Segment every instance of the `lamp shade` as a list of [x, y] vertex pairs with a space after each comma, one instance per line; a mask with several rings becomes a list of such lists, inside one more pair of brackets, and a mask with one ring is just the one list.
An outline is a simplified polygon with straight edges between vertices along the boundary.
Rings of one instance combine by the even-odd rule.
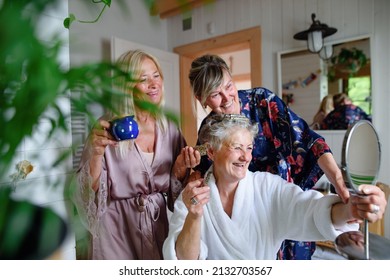
[[307, 44], [308, 50], [313, 53], [319, 53], [323, 46], [323, 41], [322, 32], [320, 31], [313, 31], [308, 33]]
[[331, 45], [327, 45], [323, 46], [323, 47], [319, 53], [320, 58], [324, 60], [327, 60], [331, 58], [333, 54], [333, 46]]
[[301, 32], [299, 32], [294, 35], [294, 39], [299, 40], [307, 40], [307, 46], [309, 51], [315, 53], [316, 53], [320, 52], [323, 46], [323, 39], [328, 36], [332, 35], [337, 32], [336, 28], [329, 27], [328, 25], [324, 24], [317, 20], [315, 20], [316, 15], [313, 12], [311, 16], [313, 22], [309, 29]]

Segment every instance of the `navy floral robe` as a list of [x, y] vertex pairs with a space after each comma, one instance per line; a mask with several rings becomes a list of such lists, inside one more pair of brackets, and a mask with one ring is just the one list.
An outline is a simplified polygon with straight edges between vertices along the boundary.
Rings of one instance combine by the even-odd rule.
[[[254, 142], [253, 157], [249, 167], [250, 171], [266, 171], [279, 175], [283, 178], [298, 185], [304, 190], [311, 189], [323, 174], [323, 172], [318, 165], [317, 160], [322, 154], [332, 152], [323, 137], [311, 130], [306, 122], [288, 108], [284, 102], [276, 95], [267, 89], [259, 87], [247, 90], [239, 90], [238, 93], [241, 104], [241, 113], [259, 125], [259, 132]], [[282, 243], [281, 249], [277, 257], [279, 259], [310, 259], [315, 249], [315, 242], [302, 242], [287, 240]], [[207, 170], [211, 163], [205, 155], [195, 170], [199, 170], [203, 174]], [[203, 126], [207, 118], [216, 113], [211, 112], [202, 122], [201, 127]]]
[[324, 119], [321, 124], [321, 129], [341, 130], [345, 130], [349, 128], [354, 122], [361, 120], [366, 120], [371, 121], [371, 117], [363, 111], [360, 107], [350, 104], [346, 104], [348, 105], [343, 105], [339, 106], [329, 113]]

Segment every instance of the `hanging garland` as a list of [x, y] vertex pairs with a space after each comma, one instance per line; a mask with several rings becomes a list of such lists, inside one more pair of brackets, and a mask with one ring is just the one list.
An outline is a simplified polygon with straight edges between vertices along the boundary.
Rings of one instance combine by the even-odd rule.
[[321, 72], [321, 70], [319, 70], [315, 73], [311, 73], [304, 79], [299, 78], [295, 80], [291, 80], [288, 82], [283, 84], [282, 87], [285, 90], [290, 90], [298, 87], [302, 87], [303, 88], [307, 86], [317, 79], [317, 74]]

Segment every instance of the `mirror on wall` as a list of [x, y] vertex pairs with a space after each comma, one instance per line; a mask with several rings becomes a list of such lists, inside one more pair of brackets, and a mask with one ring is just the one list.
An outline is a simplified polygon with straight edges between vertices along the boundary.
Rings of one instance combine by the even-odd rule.
[[[309, 125], [313, 123], [313, 118], [318, 110], [322, 99], [326, 96], [343, 92], [348, 94], [354, 104], [362, 108], [367, 114], [371, 115], [371, 68], [370, 39], [367, 35], [362, 37], [335, 42], [329, 42], [324, 45], [333, 45], [333, 56], [327, 60], [322, 60], [318, 54], [311, 53], [305, 48], [279, 52], [277, 56], [278, 68], [278, 91], [280, 95], [289, 107], [296, 113], [306, 120]], [[363, 66], [356, 64], [356, 60], [349, 59], [352, 56], [364, 61]]]

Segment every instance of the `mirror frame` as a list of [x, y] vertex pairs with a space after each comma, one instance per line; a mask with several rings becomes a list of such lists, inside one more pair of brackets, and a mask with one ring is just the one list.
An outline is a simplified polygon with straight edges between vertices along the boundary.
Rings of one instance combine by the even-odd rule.
[[[357, 135], [357, 131], [364, 126], [368, 127], [369, 131], [362, 131], [367, 134], [372, 132], [377, 145], [375, 147], [377, 154], [374, 159], [376, 163], [376, 167], [371, 182], [363, 182], [363, 184], [376, 184], [381, 164], [381, 144], [378, 133], [372, 123], [366, 120], [359, 120], [349, 127], [344, 136], [342, 151], [342, 159], [341, 168], [343, 179], [351, 194], [365, 196], [365, 194], [359, 191], [359, 185], [356, 185], [351, 175], [350, 170], [352, 160], [350, 156], [355, 154], [357, 149], [351, 150], [351, 146], [356, 148], [356, 145], [351, 145], [352, 139], [359, 139], [353, 142], [358, 143], [358, 151], [363, 150], [365, 145], [370, 143], [364, 143], [362, 148], [361, 130]], [[349, 254], [355, 254], [355, 257], [362, 258], [364, 254], [364, 259], [370, 259], [370, 254], [368, 220], [364, 219], [364, 237], [363, 235], [364, 242], [364, 250], [360, 250], [363, 248], [356, 249], [356, 247], [347, 247], [343, 248], [347, 251], [354, 248]], [[361, 158], [358, 158], [357, 162], [361, 162]], [[371, 135], [367, 138], [372, 141]], [[367, 155], [362, 156], [366, 159]], [[367, 140], [365, 136], [363, 140]], [[337, 245], [337, 238], [335, 242]], [[340, 249], [339, 252], [344, 251]], [[374, 153], [370, 153], [371, 156]]]
[[[302, 47], [285, 50], [283, 50], [276, 53], [277, 59], [277, 93], [278, 97], [283, 98], [283, 93], [282, 68], [282, 56], [286, 54], [291, 54], [293, 53], [307, 50], [306, 46]], [[370, 56], [371, 57], [372, 52], [373, 48], [373, 44], [372, 35], [368, 34], [364, 34], [364, 35], [352, 37], [344, 38], [336, 40], [330, 40], [324, 43], [325, 46], [329, 45], [333, 45], [347, 43], [360, 40], [367, 39], [369, 40]], [[311, 121], [312, 120], [304, 120], [310, 125]], [[373, 79], [372, 74], [372, 70], [371, 73], [371, 84]], [[372, 96], [373, 91], [371, 85], [371, 96]], [[372, 65], [372, 59], [371, 62], [371, 69], [373, 68]], [[319, 107], [321, 100], [320, 102], [319, 100], [318, 105]]]
[[364, 125], [368, 125], [372, 130], [376, 139], [378, 151], [377, 163], [376, 161], [377, 166], [376, 171], [373, 177], [373, 181], [369, 184], [376, 184], [381, 165], [381, 144], [378, 133], [372, 123], [366, 120], [361, 120], [356, 122], [346, 131], [343, 142], [342, 150], [342, 154], [341, 167], [344, 181], [350, 185], [349, 190], [355, 193], [358, 193], [358, 186], [356, 186], [350, 174], [349, 170], [350, 164], [349, 159], [350, 161], [350, 152], [351, 140], [355, 132], [360, 126]]

